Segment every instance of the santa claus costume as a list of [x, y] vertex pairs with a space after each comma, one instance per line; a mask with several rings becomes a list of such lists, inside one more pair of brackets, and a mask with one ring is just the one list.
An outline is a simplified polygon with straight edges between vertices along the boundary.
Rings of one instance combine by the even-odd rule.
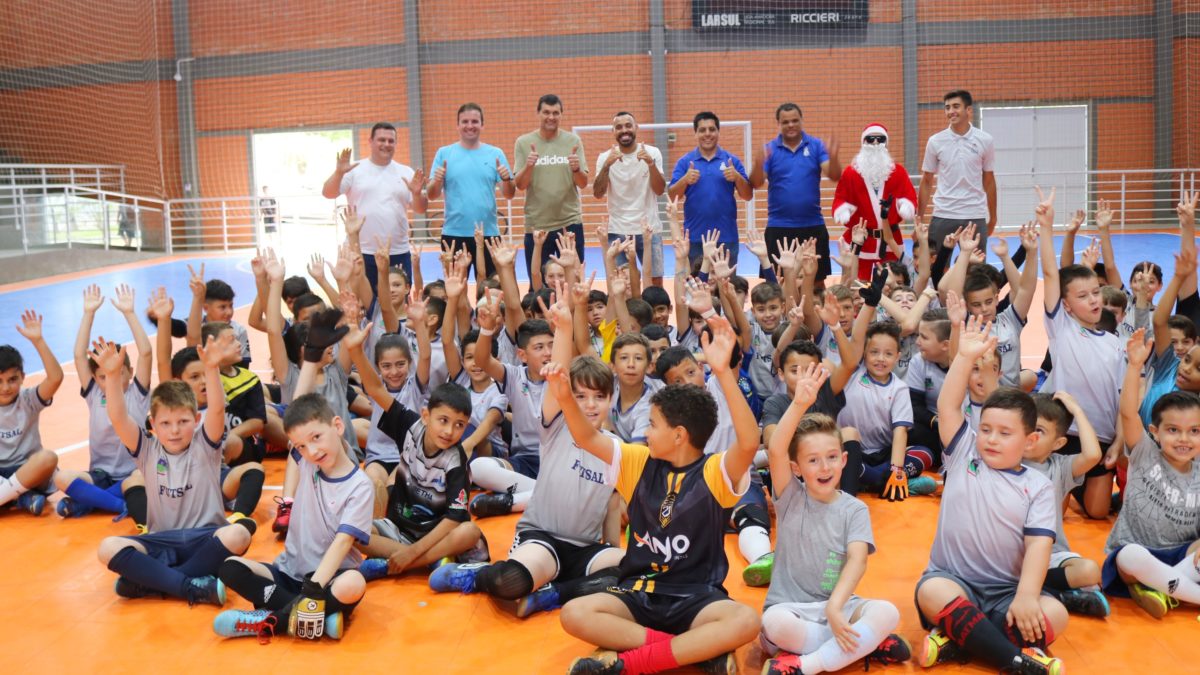
[[882, 124], [871, 124], [864, 129], [861, 136], [862, 147], [850, 166], [846, 167], [837, 185], [832, 205], [834, 222], [847, 228], [841, 237], [845, 246], [852, 246], [851, 229], [860, 219], [866, 220], [867, 236], [859, 254], [858, 279], [870, 282], [872, 269], [880, 263], [899, 259], [885, 244], [881, 227], [889, 227], [893, 238], [898, 243], [902, 243], [901, 222], [912, 220], [915, 214], [916, 193], [910, 178], [904, 167], [892, 158], [887, 147], [888, 132]]

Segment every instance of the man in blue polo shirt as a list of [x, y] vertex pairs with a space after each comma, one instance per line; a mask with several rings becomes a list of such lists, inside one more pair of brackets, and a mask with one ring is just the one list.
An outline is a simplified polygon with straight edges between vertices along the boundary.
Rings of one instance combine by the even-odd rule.
[[515, 186], [508, 162], [502, 150], [480, 141], [483, 124], [483, 110], [476, 103], [465, 103], [457, 111], [457, 126], [460, 136], [459, 142], [439, 148], [435, 155], [430, 173], [432, 177], [427, 186], [428, 199], [435, 199], [445, 193], [444, 222], [441, 235], [441, 242], [470, 252], [473, 258], [483, 254], [485, 275], [491, 276], [495, 270], [489, 251], [477, 251], [474, 236], [476, 224], [482, 223], [485, 237], [500, 236], [497, 220], [496, 185], [500, 184], [503, 197], [511, 200], [515, 193]]
[[684, 195], [684, 226], [690, 234], [689, 259], [694, 263], [702, 254], [702, 237], [712, 230], [720, 232], [718, 240], [730, 252], [730, 266], [736, 269], [739, 247], [735, 193], [746, 201], [753, 195], [742, 161], [719, 146], [720, 119], [713, 113], [707, 111], [696, 114], [693, 123], [698, 148], [681, 157], [675, 165], [668, 193], [671, 200]]
[[780, 105], [774, 113], [781, 133], [774, 139], [756, 149], [748, 182], [755, 188], [761, 188], [764, 183], [768, 184], [768, 218], [764, 238], [771, 256], [776, 255], [785, 241], [816, 239], [819, 262], [816, 285], [823, 288], [823, 279], [831, 273], [829, 239], [821, 206], [820, 182], [822, 174], [834, 182], [838, 181], [842, 170], [838, 157], [839, 143], [831, 137], [828, 150], [821, 139], [804, 133], [801, 109], [794, 103], [788, 102]]

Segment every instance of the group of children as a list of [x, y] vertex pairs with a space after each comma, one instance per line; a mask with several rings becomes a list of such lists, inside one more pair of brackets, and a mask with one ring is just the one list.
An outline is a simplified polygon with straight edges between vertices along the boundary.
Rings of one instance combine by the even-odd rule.
[[[20, 352], [0, 345], [0, 501], [40, 516], [55, 489], [59, 516], [79, 517], [98, 510], [132, 518], [137, 534], [105, 538], [98, 549], [121, 597], [169, 596], [223, 607], [230, 588], [256, 608], [218, 613], [213, 627], [220, 636], [341, 637], [369, 582], [406, 573], [428, 574], [433, 591], [483, 592], [520, 617], [560, 607], [563, 630], [601, 649], [572, 663], [570, 673], [650, 673], [694, 663], [713, 673], [735, 672], [734, 649], [757, 638], [768, 657], [763, 673], [819, 673], [859, 661], [936, 663], [970, 659], [1010, 673], [1062, 673], [1064, 665], [1046, 651], [1073, 614], [1107, 617], [1109, 596], [1127, 596], [1156, 618], [1181, 602], [1200, 603], [1200, 353], [1194, 353], [1200, 302], [1196, 282], [1195, 193], [1179, 201], [1182, 245], [1170, 281], [1153, 262], [1136, 265], [1125, 288], [1113, 256], [1108, 205], [1096, 212], [1097, 242], [1074, 264], [1074, 236], [1086, 218], [1080, 211], [1067, 227], [1060, 260], [1054, 248], [1054, 193], [1041, 198], [1012, 258], [1003, 239], [992, 244], [1003, 271], [985, 263], [985, 234], [970, 226], [935, 243], [918, 223], [910, 255], [899, 241], [886, 242], [898, 259], [857, 280], [857, 251], [869, 235], [860, 223], [838, 261], [849, 277], [826, 287], [813, 241], [786, 243], [774, 252], [752, 231], [748, 245], [767, 278], [753, 287], [730, 268], [728, 252], [707, 237], [699, 261], [678, 246], [673, 298], [637, 265], [633, 239], [606, 248], [604, 293], [567, 240], [536, 274], [526, 295], [517, 286], [514, 248], [476, 233], [477, 253], [486, 248], [499, 273], [468, 288], [473, 256], [452, 247], [442, 251], [443, 278], [428, 284], [377, 255], [378, 278], [366, 278], [358, 239], [362, 218], [346, 214], [347, 241], [332, 263], [315, 256], [308, 270], [324, 298], [267, 250], [252, 261], [257, 291], [247, 324], [267, 334], [273, 384], [250, 372], [247, 330], [233, 320], [233, 289], [193, 271], [187, 322], [173, 320], [174, 303], [162, 288], [152, 293], [146, 315], [159, 329], [153, 348], [126, 286], [110, 299], [132, 330], [136, 354], [91, 332], [105, 301], [100, 288], [88, 287], [73, 357], [89, 413], [90, 470], [66, 471], [40, 442], [37, 419], [64, 380], [35, 312], [25, 312], [18, 328], [40, 354], [46, 376], [26, 389]], [[876, 545], [862, 491], [896, 502], [939, 491], [941, 509], [929, 562], [913, 593], [927, 636], [916, 650], [894, 633], [901, 617], [894, 603], [855, 594]], [[287, 465], [272, 529], [284, 537], [284, 552], [270, 564], [247, 559], [268, 458], [275, 451]], [[1071, 499], [1088, 518], [1116, 517], [1102, 566], [1070, 551], [1062, 516]], [[1035, 299], [1039, 261], [1049, 350], [1042, 369], [1021, 368], [1021, 336]], [[725, 534], [736, 533], [746, 584], [768, 587], [762, 612], [728, 598]], [[495, 560], [475, 519], [521, 512], [506, 560]], [[676, 242], [686, 240], [673, 204], [668, 210]], [[172, 353], [172, 334], [190, 345]]]

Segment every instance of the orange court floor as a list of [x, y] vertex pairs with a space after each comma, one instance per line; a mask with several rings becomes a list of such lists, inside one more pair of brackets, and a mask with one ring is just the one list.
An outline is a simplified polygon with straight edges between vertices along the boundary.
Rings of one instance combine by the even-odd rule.
[[[371, 583], [342, 640], [313, 642], [277, 637], [265, 646], [253, 638], [221, 639], [210, 628], [217, 609], [208, 605], [191, 608], [179, 600], [125, 600], [113, 592], [114, 575], [96, 560], [97, 545], [104, 536], [133, 534], [133, 523], [99, 515], [63, 521], [49, 504], [40, 519], [12, 509], [0, 511], [0, 625], [7, 626], [0, 641], [12, 672], [143, 672], [164, 667], [183, 672], [371, 672], [384, 667], [399, 673], [564, 673], [573, 658], [589, 653], [594, 648], [564, 633], [554, 611], [519, 621], [481, 595], [434, 594], [423, 573]], [[1196, 673], [1200, 633], [1196, 607], [1183, 606], [1155, 621], [1128, 600], [1114, 598], [1108, 619], [1075, 617], [1050, 650], [1074, 673]], [[938, 497], [915, 497], [896, 505], [868, 495], [860, 495], [870, 508], [877, 547], [857, 594], [890, 600], [901, 610], [900, 634], [916, 646], [923, 637], [913, 599], [914, 585], [926, 565], [938, 515]], [[68, 354], [58, 354], [68, 375], [52, 406], [41, 415], [41, 431], [45, 447], [60, 449], [62, 467], [86, 469], [87, 413]], [[254, 515], [259, 527], [248, 556], [270, 562], [283, 548], [270, 532], [278, 486], [284, 481], [282, 456], [267, 459], [267, 487]], [[1065, 527], [1074, 550], [1100, 563], [1111, 521], [1089, 521], [1069, 509]], [[733, 598], [760, 609], [767, 590], [744, 586], [735, 535], [725, 538], [730, 573], [725, 586]], [[495, 560], [505, 557], [519, 514], [479, 521]], [[1025, 331], [1023, 349], [1027, 367], [1036, 367], [1045, 347], [1045, 332], [1036, 318]], [[754, 642], [737, 650], [740, 673], [759, 673], [764, 657]], [[255, 369], [269, 379], [265, 338], [251, 331]], [[946, 665], [937, 672], [990, 672], [978, 666]], [[921, 672], [919, 665], [871, 666], [887, 672]], [[249, 603], [231, 593], [225, 608], [249, 608]], [[39, 383], [41, 374], [30, 376], [26, 384]], [[842, 672], [861, 672], [861, 662]], [[237, 319], [245, 321], [246, 307], [240, 308]], [[177, 316], [187, 311], [177, 303]]]

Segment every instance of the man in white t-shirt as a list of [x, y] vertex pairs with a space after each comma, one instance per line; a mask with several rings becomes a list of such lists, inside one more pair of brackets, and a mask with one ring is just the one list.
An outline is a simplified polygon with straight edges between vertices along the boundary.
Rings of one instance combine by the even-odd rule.
[[[950, 126], [929, 138], [924, 157], [918, 200], [917, 218], [923, 218], [931, 197], [934, 209], [930, 223], [929, 238], [935, 253], [941, 247], [945, 236], [970, 223], [986, 224], [989, 238], [995, 228], [997, 212], [996, 185], [994, 173], [995, 148], [992, 136], [973, 125], [973, 100], [970, 93], [964, 90], [955, 90], [944, 95], [944, 110]], [[938, 186], [934, 193], [934, 176]]]
[[373, 289], [378, 281], [374, 255], [379, 241], [390, 239], [390, 263], [394, 266], [403, 266], [411, 280], [412, 276], [412, 263], [409, 242], [410, 227], [407, 212], [410, 207], [417, 213], [424, 213], [427, 201], [423, 193], [425, 178], [423, 170], [415, 170], [393, 160], [397, 137], [396, 129], [391, 123], [379, 122], [372, 127], [370, 139], [371, 154], [368, 161], [350, 162], [351, 151], [348, 147], [339, 153], [335, 170], [323, 186], [322, 193], [325, 198], [335, 199], [340, 195], [346, 195], [349, 203], [364, 220], [359, 236], [366, 275]]
[[[665, 191], [666, 181], [662, 171], [662, 154], [656, 147], [637, 142], [638, 125], [633, 115], [627, 112], [619, 112], [613, 118], [613, 133], [616, 143], [598, 156], [594, 184], [594, 196], [599, 199], [607, 198], [609, 220], [608, 243], [631, 236], [636, 239], [636, 253], [642, 265], [651, 265], [652, 284], [661, 286], [663, 278], [663, 251], [662, 226], [658, 210], [658, 196]], [[652, 233], [650, 244], [650, 263], [646, 262], [644, 251], [643, 223], [647, 223]], [[626, 264], [625, 256], [622, 252], [617, 259], [617, 264]]]

